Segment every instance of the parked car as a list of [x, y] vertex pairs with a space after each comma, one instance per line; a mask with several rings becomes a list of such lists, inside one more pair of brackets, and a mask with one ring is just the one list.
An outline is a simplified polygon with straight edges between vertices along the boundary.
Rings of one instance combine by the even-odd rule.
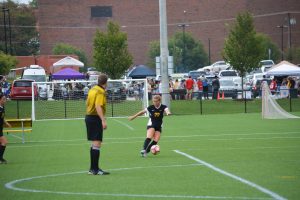
[[[15, 80], [12, 85], [11, 89], [10, 98], [13, 100], [26, 99], [31, 100], [32, 98], [32, 82], [34, 82], [34, 80], [26, 79], [18, 79], [20, 80]], [[37, 86], [34, 86], [34, 95], [36, 99], [38, 96], [38, 91]]]
[[[253, 98], [256, 98], [257, 96], [261, 96], [261, 84], [263, 80], [263, 79], [259, 79], [254, 81], [253, 80], [252, 87], [252, 92]], [[268, 81], [267, 82], [269, 86], [271, 82], [271, 79], [264, 79], [264, 81]]]
[[264, 60], [260, 61], [259, 65], [260, 65], [262, 72], [267, 72], [274, 64], [273, 60]]
[[241, 85], [240, 85], [233, 80], [234, 79], [226, 78], [220, 78], [219, 81], [220, 82], [220, 86], [219, 90], [222, 94], [224, 91], [224, 96], [227, 97], [232, 97], [234, 99], [238, 98], [237, 97], [237, 93], [240, 89], [241, 91]]
[[203, 75], [207, 75], [205, 71], [200, 71], [194, 70], [196, 71], [190, 71], [188, 74], [189, 77], [190, 75], [193, 80], [194, 78], [194, 80]]
[[230, 69], [230, 65], [224, 61], [218, 61], [212, 64], [213, 65], [203, 67], [202, 70], [207, 71], [214, 72], [218, 72], [222, 70], [225, 70]]
[[238, 73], [234, 70], [221, 70], [218, 75], [220, 77], [218, 78], [227, 77], [238, 77]]
[[107, 100], [110, 101], [122, 100], [126, 100], [126, 90], [122, 82], [120, 81], [109, 81], [107, 87], [106, 91], [107, 93]]

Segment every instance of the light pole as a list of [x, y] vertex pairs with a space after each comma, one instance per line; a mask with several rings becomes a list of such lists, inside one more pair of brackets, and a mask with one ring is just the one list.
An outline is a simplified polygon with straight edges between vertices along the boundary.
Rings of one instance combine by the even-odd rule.
[[6, 12], [7, 10], [3, 5], [2, 9], [3, 15], [3, 19], [4, 33], [5, 47], [5, 53], [7, 54], [8, 53], [7, 40], [7, 36], [6, 31], [7, 33], [6, 28]]
[[281, 59], [282, 61], [284, 56], [283, 45], [283, 32], [284, 28], [288, 28], [288, 26], [284, 25], [280, 25], [278, 26], [277, 27], [277, 28], [281, 28]]
[[178, 27], [182, 28], [183, 43], [182, 58], [182, 64], [184, 70], [185, 68], [185, 58], [186, 48], [185, 33], [185, 27], [189, 25], [185, 24], [179, 24]]
[[[10, 53], [12, 56], [12, 52], [11, 35], [11, 26], [10, 15], [10, 11], [7, 7], [6, 9], [3, 5], [2, 9], [3, 15], [3, 22], [4, 32], [5, 48], [5, 53], [8, 54], [8, 50], [7, 37], [7, 21], [8, 19], [8, 25], [9, 37]], [[6, 18], [7, 16], [7, 19]]]

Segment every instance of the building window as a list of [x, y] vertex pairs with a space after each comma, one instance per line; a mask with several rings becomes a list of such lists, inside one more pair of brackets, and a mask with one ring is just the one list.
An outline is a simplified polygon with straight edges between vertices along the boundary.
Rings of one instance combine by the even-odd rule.
[[112, 6], [94, 6], [92, 7], [91, 8], [91, 16], [92, 18], [107, 17], [112, 17]]

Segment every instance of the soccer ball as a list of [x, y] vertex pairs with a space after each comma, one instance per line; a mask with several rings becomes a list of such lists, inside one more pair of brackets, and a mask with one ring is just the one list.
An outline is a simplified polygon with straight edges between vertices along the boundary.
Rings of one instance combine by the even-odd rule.
[[151, 152], [153, 155], [157, 155], [160, 151], [160, 149], [159, 145], [153, 145], [151, 148]]

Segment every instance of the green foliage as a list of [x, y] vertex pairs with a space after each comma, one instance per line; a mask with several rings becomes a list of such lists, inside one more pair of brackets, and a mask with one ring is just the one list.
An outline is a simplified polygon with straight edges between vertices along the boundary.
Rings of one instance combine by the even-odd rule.
[[[194, 39], [192, 35], [188, 33], [183, 34], [182, 32], [176, 32], [169, 40], [168, 44], [169, 52], [170, 56], [173, 56], [173, 60], [174, 64], [175, 72], [186, 72], [197, 69], [204, 66], [208, 64], [208, 57], [201, 42]], [[149, 66], [154, 67], [155, 65], [155, 57], [160, 56], [160, 46], [159, 41], [152, 41], [150, 45], [148, 53], [149, 57]], [[183, 56], [185, 57], [183, 65]], [[185, 53], [184, 50], [184, 45], [185, 47]]]
[[95, 66], [97, 70], [107, 74], [110, 78], [115, 79], [121, 78], [121, 77], [125, 72], [133, 63], [133, 59], [128, 50], [127, 38], [127, 34], [120, 31], [120, 26], [116, 23], [110, 20], [107, 25], [107, 32], [102, 32], [97, 30], [94, 40], [94, 60]]
[[4, 54], [4, 53], [0, 51], [0, 73], [1, 75], [5, 75], [9, 73], [10, 69], [14, 68], [16, 66], [17, 62], [16, 58], [12, 56]]
[[57, 43], [52, 50], [52, 53], [55, 55], [77, 55], [80, 61], [84, 63], [86, 67], [87, 62], [87, 58], [84, 52], [84, 51], [81, 50], [71, 45], [62, 43]]
[[287, 60], [295, 64], [299, 64], [300, 62], [300, 47], [294, 47], [290, 48], [287, 52]]
[[237, 15], [236, 22], [230, 32], [228, 38], [226, 38], [224, 47], [223, 52], [223, 57], [226, 62], [230, 63], [231, 66], [240, 73], [241, 76], [244, 76], [246, 72], [249, 72], [255, 68], [256, 68], [259, 62], [264, 56], [264, 48], [260, 40], [257, 36], [254, 26], [253, 19], [249, 12], [245, 12], [247, 13]]
[[[5, 8], [9, 9], [10, 16], [10, 20], [11, 28], [11, 36], [12, 46], [9, 45], [10, 37], [9, 29], [8, 12], [6, 12], [6, 40], [5, 39], [5, 35], [4, 26], [0, 26], [0, 50], [4, 52], [6, 51], [5, 44], [5, 40], [7, 43], [8, 50], [7, 53], [14, 55], [23, 56], [39, 54], [39, 47], [40, 45], [39, 40], [38, 33], [35, 27], [36, 23], [34, 12], [34, 8], [30, 6], [23, 4], [17, 4], [10, 0], [5, 3], [0, 3], [0, 7], [4, 6]], [[4, 23], [3, 11], [0, 17], [1, 23]]]
[[257, 36], [257, 38], [261, 43], [263, 47], [263, 58], [264, 60], [268, 60], [269, 58], [269, 49], [271, 50], [271, 54], [270, 59], [274, 61], [274, 62], [278, 62], [281, 58], [280, 50], [277, 45], [272, 42], [269, 36], [266, 35], [261, 33], [258, 33]]

